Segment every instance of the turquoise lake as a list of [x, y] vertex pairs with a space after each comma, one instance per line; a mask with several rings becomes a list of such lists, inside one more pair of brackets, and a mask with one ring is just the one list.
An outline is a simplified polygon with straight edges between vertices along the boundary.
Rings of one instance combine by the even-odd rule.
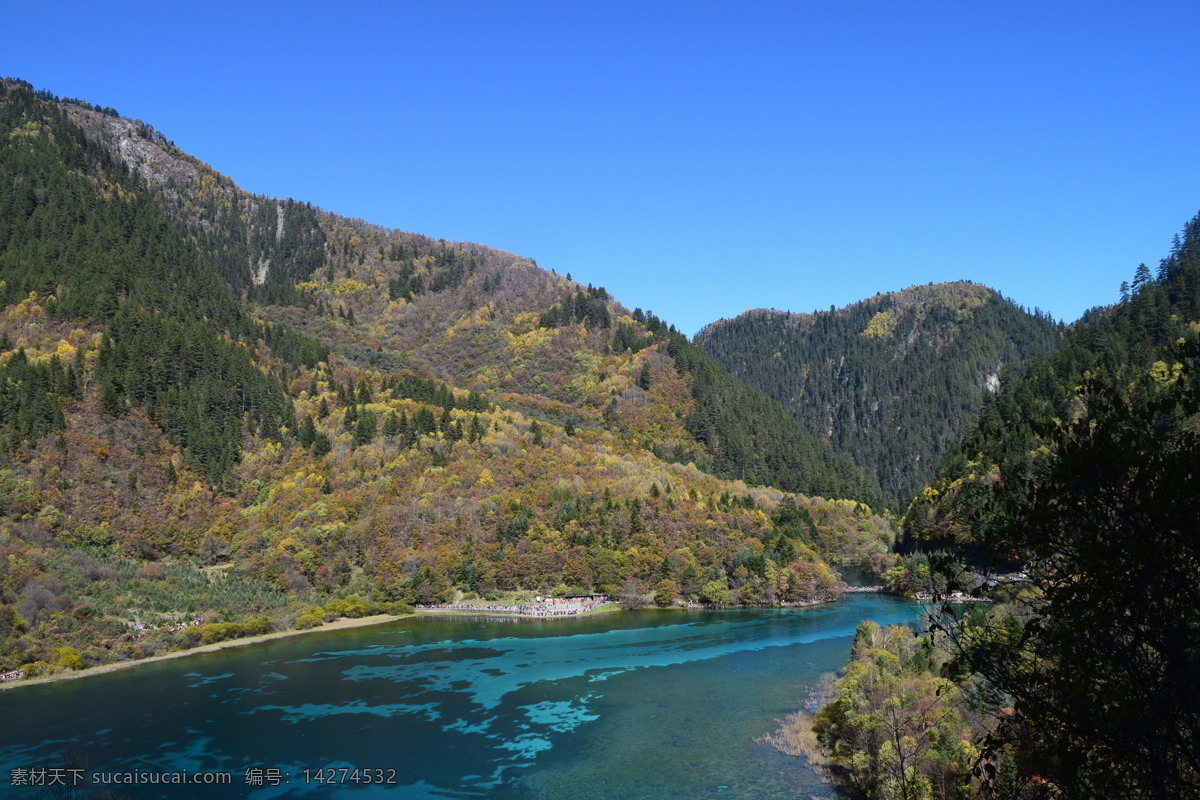
[[[918, 621], [920, 606], [891, 597], [859, 594], [832, 605], [804, 609], [618, 613], [563, 620], [511, 620], [477, 617], [416, 617], [385, 625], [312, 634], [164, 662], [75, 681], [31, 686], [0, 692], [0, 788], [4, 797], [47, 797], [46, 787], [11, 785], [43, 778], [21, 770], [49, 769], [43, 776], [78, 783], [76, 797], [101, 787], [128, 798], [437, 798], [683, 800], [712, 797], [763, 800], [833, 796], [802, 764], [754, 741], [801, 704], [818, 676], [845, 666], [855, 626], [864, 618], [886, 625]], [[218, 780], [210, 774], [229, 773], [229, 785], [112, 785], [113, 775], [160, 780], [186, 771], [190, 780]], [[367, 785], [364, 778], [387, 780], [388, 785]]]

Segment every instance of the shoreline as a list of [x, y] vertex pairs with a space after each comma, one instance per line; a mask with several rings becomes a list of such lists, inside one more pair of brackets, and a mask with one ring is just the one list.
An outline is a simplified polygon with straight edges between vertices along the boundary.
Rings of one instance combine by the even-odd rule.
[[[481, 612], [421, 609], [402, 615], [382, 614], [356, 618], [345, 617], [308, 629], [293, 629], [207, 644], [139, 659], [98, 665], [79, 670], [60, 672], [55, 674], [0, 683], [0, 692], [21, 687], [82, 679], [132, 668], [142, 665], [237, 647], [249, 646], [277, 639], [323, 631], [338, 630], [377, 625], [418, 616], [469, 615], [478, 616]], [[573, 617], [540, 617], [544, 619], [565, 619], [618, 610], [619, 606], [597, 608]], [[527, 619], [536, 619], [537, 617], [491, 612], [482, 612], [487, 616]]]
[[[620, 604], [615, 602], [588, 609], [580, 614], [549, 616], [517, 614], [488, 609], [473, 610], [459, 609], [418, 609], [403, 615], [375, 615], [357, 618], [342, 618], [311, 628], [299, 630], [294, 629], [223, 641], [134, 660], [99, 665], [78, 670], [0, 683], [0, 692], [20, 687], [75, 680], [132, 668], [142, 665], [237, 647], [249, 646], [277, 639], [323, 631], [372, 626], [418, 616], [486, 616], [495, 618], [564, 620], [610, 613], [621, 610]], [[808, 608], [840, 602], [840, 596], [818, 601], [777, 606], [781, 608]], [[675, 606], [680, 612], [695, 610], [690, 606]]]
[[277, 639], [323, 631], [364, 627], [392, 622], [416, 616], [416, 612], [402, 615], [377, 615], [355, 618], [340, 618], [322, 625], [300, 630], [294, 629], [223, 641], [134, 660], [99, 665], [83, 669], [0, 683], [0, 691], [9, 690], [20, 687], [80, 679], [123, 670], [151, 663], [170, 660], [237, 647], [254, 645]]

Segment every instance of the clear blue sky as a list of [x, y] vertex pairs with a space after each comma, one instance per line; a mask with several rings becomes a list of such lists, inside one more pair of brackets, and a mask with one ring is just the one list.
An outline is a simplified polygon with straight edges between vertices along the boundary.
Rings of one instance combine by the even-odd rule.
[[478, 242], [534, 258], [542, 266], [607, 288], [626, 305], [651, 309], [690, 335], [707, 322], [759, 306], [810, 312], [918, 283], [963, 279], [989, 284], [1017, 302], [1071, 322], [1086, 308], [1111, 302], [1141, 260], [1155, 267], [1175, 234], [1200, 208], [1199, 2], [977, 2], [482, 2], [404, 2], [14, 3], [6, 10], [0, 73], [149, 122], [185, 149], [254, 192], [305, 200], [337, 213], [446, 239]]

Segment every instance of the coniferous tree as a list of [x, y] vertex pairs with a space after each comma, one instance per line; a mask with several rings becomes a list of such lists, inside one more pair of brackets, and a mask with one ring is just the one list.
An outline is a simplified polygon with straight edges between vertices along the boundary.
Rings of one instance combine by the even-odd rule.
[[374, 414], [370, 411], [364, 409], [357, 417], [353, 431], [352, 440], [352, 447], [356, 448], [371, 443], [376, 435], [376, 422]]
[[428, 407], [423, 406], [414, 416], [413, 427], [416, 436], [426, 435], [434, 433], [438, 430], [438, 426], [437, 421], [432, 412]]
[[390, 438], [399, 436], [402, 432], [402, 428], [399, 416], [394, 411], [390, 411], [385, 417], [382, 429], [382, 434]]
[[311, 415], [306, 414], [303, 419], [297, 433], [297, 441], [301, 447], [307, 448], [311, 446], [316, 437], [316, 429]]
[[110, 416], [117, 417], [122, 415], [126, 409], [120, 393], [114, 381], [106, 380], [101, 383], [100, 402], [101, 410], [106, 414]]

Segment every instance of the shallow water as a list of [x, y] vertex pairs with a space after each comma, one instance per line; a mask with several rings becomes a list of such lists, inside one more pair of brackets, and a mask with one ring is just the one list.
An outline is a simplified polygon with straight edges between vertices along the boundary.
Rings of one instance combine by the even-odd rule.
[[[834, 605], [806, 609], [620, 613], [562, 620], [419, 617], [381, 626], [324, 632], [159, 663], [83, 680], [32, 686], [0, 693], [0, 788], [4, 797], [42, 797], [46, 787], [11, 786], [34, 775], [13, 770], [49, 769], [43, 780], [84, 781], [76, 789], [109, 788], [128, 798], [438, 798], [688, 800], [710, 796], [759, 800], [831, 796], [800, 763], [752, 741], [801, 704], [809, 687], [821, 674], [844, 667], [855, 626], [866, 617], [883, 624], [915, 622], [920, 607], [890, 597], [859, 594]], [[177, 780], [185, 769], [189, 780], [216, 780], [228, 773], [228, 785], [114, 785], [114, 780]], [[86, 771], [67, 772], [84, 759]]]

